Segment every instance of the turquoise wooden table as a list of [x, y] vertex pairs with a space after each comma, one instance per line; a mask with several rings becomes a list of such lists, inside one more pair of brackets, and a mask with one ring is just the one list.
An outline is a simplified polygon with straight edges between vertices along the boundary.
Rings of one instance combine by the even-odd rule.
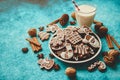
[[[51, 70], [49, 71], [45, 70], [41, 70], [37, 63], [37, 54], [34, 54], [29, 44], [25, 39], [29, 37], [27, 33], [28, 29], [32, 27], [38, 29], [39, 26], [45, 26], [52, 21], [58, 18], [63, 14], [66, 13], [70, 15], [71, 12], [75, 10], [71, 1], [72, 0], [0, 0], [0, 80], [69, 80], [69, 79], [65, 74], [65, 70], [66, 68], [71, 66], [77, 69], [76, 79], [79, 80], [120, 80], [120, 59], [114, 68], [107, 67], [107, 68], [106, 72], [102, 73], [97, 70], [93, 72], [88, 72], [87, 69], [86, 69], [89, 63], [81, 64], [68, 64], [61, 61], [55, 58], [54, 59], [56, 63], [60, 65], [61, 69], [58, 71]], [[120, 44], [120, 1], [118, 0], [77, 0], [75, 1], [79, 4], [92, 4], [96, 6], [97, 8], [97, 13], [95, 17], [95, 19], [100, 21], [104, 23], [107, 28], [110, 29], [108, 33], [115, 37], [115, 38]], [[48, 57], [50, 52], [48, 45], [49, 40], [42, 43], [39, 39], [40, 43], [41, 42], [43, 49], [40, 53], [44, 53], [44, 57]], [[102, 51], [109, 51], [105, 38], [101, 39], [102, 43]], [[23, 54], [21, 50], [24, 46], [29, 48], [29, 52], [27, 54]], [[100, 54], [96, 59], [103, 60], [101, 53]], [[93, 29], [93, 25], [92, 24], [92, 29], [95, 30]], [[72, 20], [72, 18], [69, 19]]]

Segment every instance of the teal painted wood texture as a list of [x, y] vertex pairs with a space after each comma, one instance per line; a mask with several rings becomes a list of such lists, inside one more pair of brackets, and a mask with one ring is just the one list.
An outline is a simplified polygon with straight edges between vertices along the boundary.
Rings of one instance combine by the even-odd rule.
[[[93, 72], [88, 72], [87, 70], [87, 66], [91, 63], [77, 64], [68, 64], [58, 60], [59, 59], [54, 59], [56, 63], [60, 65], [61, 69], [59, 71], [49, 70], [51, 71], [41, 70], [37, 63], [37, 54], [34, 54], [29, 44], [25, 39], [30, 37], [27, 33], [28, 30], [33, 27], [37, 29], [38, 29], [39, 26], [45, 26], [50, 22], [58, 18], [63, 14], [66, 13], [70, 15], [70, 13], [74, 11], [74, 8], [72, 3], [71, 0], [0, 0], [0, 80], [69, 80], [69, 79], [65, 74], [65, 69], [70, 66], [71, 66], [77, 69], [77, 73], [76, 76], [77, 80], [120, 80], [120, 59], [118, 62], [116, 66], [112, 68], [108, 67], [106, 72], [102, 73], [97, 70]], [[97, 7], [97, 13], [95, 17], [95, 19], [100, 21], [104, 23], [105, 26], [109, 29], [108, 33], [115, 37], [115, 38], [120, 44], [120, 1], [118, 0], [77, 0], [75, 1], [79, 4], [89, 4], [93, 5]], [[49, 40], [47, 41], [42, 42], [39, 40], [41, 42], [43, 49], [40, 53], [44, 53], [45, 58], [46, 57], [50, 57], [49, 56], [50, 51], [48, 45]], [[109, 50], [107, 46], [107, 45], [105, 38], [101, 39], [102, 43], [102, 51], [107, 51]], [[27, 54], [23, 54], [21, 50], [24, 46], [29, 48], [29, 52]], [[95, 59], [103, 60], [103, 59], [101, 55], [100, 55]], [[59, 26], [63, 29], [64, 27]], [[93, 24], [92, 26], [92, 30], [93, 28]], [[72, 18], [69, 19], [72, 20]]]

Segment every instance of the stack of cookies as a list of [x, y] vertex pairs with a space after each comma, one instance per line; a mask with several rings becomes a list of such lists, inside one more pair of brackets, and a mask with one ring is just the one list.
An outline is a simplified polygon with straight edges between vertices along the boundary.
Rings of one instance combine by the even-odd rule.
[[68, 27], [63, 30], [61, 29], [56, 32], [52, 38], [50, 42], [50, 47], [53, 52], [56, 55], [61, 58], [66, 60], [75, 61], [79, 61], [84, 60], [90, 58], [95, 55], [100, 48], [100, 43], [96, 36], [89, 27], [85, 26], [79, 27], [79, 28], [72, 26], [70, 26]]

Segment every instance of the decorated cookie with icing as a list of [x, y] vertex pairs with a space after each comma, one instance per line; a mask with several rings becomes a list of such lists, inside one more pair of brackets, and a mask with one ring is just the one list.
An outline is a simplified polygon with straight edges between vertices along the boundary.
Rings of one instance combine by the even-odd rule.
[[50, 34], [42, 31], [38, 33], [38, 35], [42, 41], [47, 40], [50, 36]]
[[66, 43], [65, 47], [66, 45], [66, 52], [62, 52], [61, 55], [62, 58], [65, 59], [69, 59], [73, 57], [73, 51], [72, 47], [70, 43]]
[[84, 39], [81, 41], [84, 43], [88, 43], [92, 46], [96, 48], [99, 48], [100, 47], [100, 43], [98, 41], [94, 36], [90, 35], [86, 35]]
[[39, 58], [38, 63], [42, 69], [43, 68], [44, 68], [48, 70], [52, 68], [54, 64], [54, 60], [51, 59], [50, 61], [47, 57], [46, 59], [40, 59]]
[[46, 32], [50, 32], [54, 33], [59, 29], [60, 29], [58, 25], [56, 24], [51, 24], [53, 25], [48, 25], [47, 29], [46, 27]]
[[69, 41], [70, 43], [75, 44], [81, 41], [82, 41], [82, 39], [80, 35], [76, 32], [71, 31], [73, 30], [66, 29], [65, 32], [65, 39]]
[[82, 42], [80, 45], [76, 45], [75, 48], [74, 53], [83, 54], [81, 55], [90, 54], [94, 54], [94, 53], [93, 49], [88, 46], [83, 44]]
[[106, 68], [106, 64], [104, 62], [100, 61], [99, 60], [100, 65], [99, 63], [98, 70], [100, 71], [104, 71]]
[[89, 27], [85, 26], [81, 26], [80, 29], [79, 27], [77, 31], [80, 33], [86, 33], [84, 34], [94, 33], [92, 31]]
[[95, 62], [88, 67], [88, 70], [91, 71], [95, 69], [97, 67], [99, 71], [104, 71], [106, 68], [106, 66], [104, 62], [102, 61], [97, 61]]
[[55, 37], [51, 39], [50, 44], [52, 49], [55, 50], [60, 50], [64, 48], [65, 47], [65, 43], [63, 43], [60, 39], [59, 41], [58, 37]]

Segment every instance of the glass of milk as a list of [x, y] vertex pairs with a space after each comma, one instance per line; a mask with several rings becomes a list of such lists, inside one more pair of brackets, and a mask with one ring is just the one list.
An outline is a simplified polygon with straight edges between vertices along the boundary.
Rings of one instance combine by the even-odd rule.
[[78, 11], [76, 8], [75, 11], [76, 19], [79, 25], [80, 26], [87, 25], [89, 28], [93, 22], [96, 12], [96, 8], [92, 6], [88, 5], [81, 5], [79, 6], [78, 6], [80, 10]]

